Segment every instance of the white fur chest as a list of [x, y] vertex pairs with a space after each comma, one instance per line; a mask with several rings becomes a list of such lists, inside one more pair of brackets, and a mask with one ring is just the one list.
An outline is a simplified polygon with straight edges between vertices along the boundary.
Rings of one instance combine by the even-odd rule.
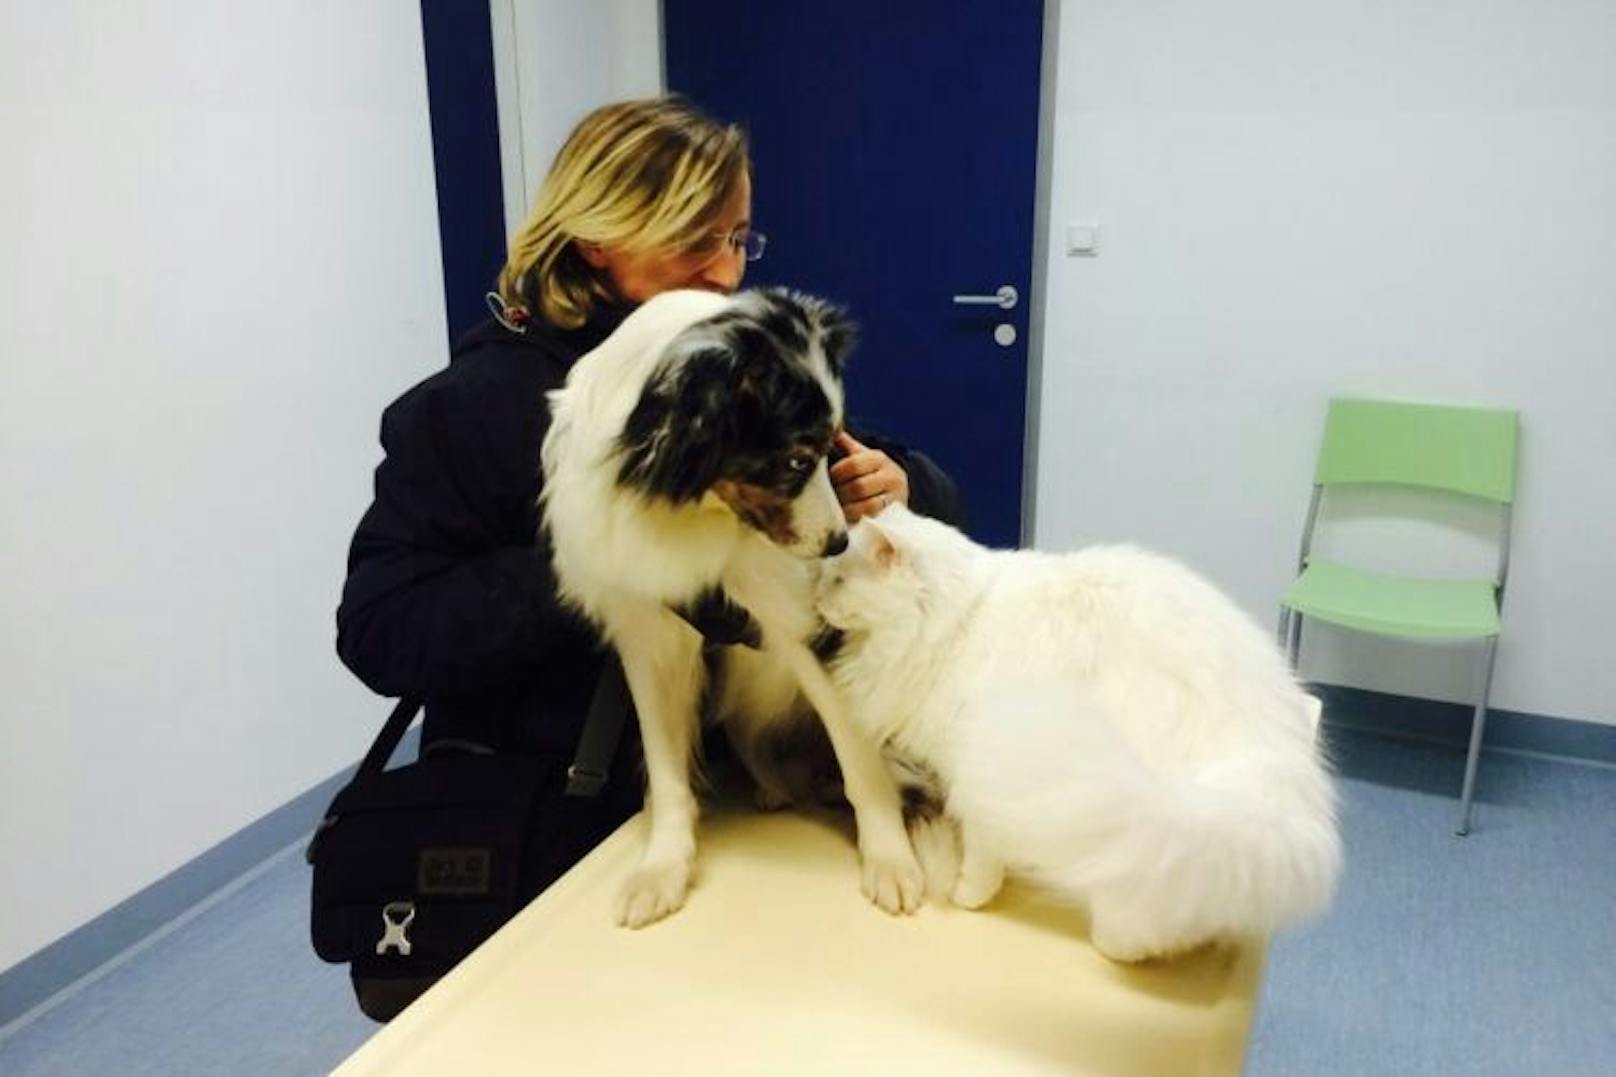
[[832, 679], [844, 693], [855, 720], [883, 745], [896, 748], [901, 754], [933, 759], [937, 745], [946, 738], [953, 719], [948, 704], [956, 654], [948, 648], [918, 646], [918, 635], [910, 632], [880, 631], [850, 635], [832, 666]]

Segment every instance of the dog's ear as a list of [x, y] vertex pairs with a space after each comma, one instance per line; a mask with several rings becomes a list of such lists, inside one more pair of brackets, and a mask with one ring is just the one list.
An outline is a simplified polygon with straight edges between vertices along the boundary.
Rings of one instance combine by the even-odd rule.
[[816, 311], [820, 344], [830, 369], [838, 378], [842, 377], [848, 357], [857, 341], [857, 328], [844, 309], [833, 304], [822, 303]]
[[646, 385], [617, 442], [618, 484], [678, 503], [699, 499], [717, 480], [732, 439], [736, 418], [729, 388], [735, 377], [735, 354], [722, 345], [710, 342], [681, 354], [671, 353]]

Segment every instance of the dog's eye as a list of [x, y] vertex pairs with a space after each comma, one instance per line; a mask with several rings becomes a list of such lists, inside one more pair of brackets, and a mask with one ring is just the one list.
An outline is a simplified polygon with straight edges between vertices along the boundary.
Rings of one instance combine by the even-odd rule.
[[787, 460], [787, 465], [791, 471], [798, 473], [805, 473], [813, 468], [816, 458], [814, 454], [806, 451], [800, 451], [791, 454]]

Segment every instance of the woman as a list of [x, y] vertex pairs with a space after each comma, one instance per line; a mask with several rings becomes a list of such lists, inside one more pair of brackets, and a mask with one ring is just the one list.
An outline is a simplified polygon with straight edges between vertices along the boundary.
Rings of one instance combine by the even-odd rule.
[[[539, 450], [549, 419], [544, 394], [562, 384], [572, 363], [602, 341], [637, 304], [667, 289], [735, 290], [765, 241], [750, 229], [751, 178], [745, 137], [735, 126], [720, 126], [676, 98], [607, 105], [585, 118], [562, 147], [490, 297], [499, 314], [458, 342], [448, 367], [405, 393], [382, 416], [384, 459], [375, 473], [375, 498], [354, 535], [338, 620], [337, 653], [378, 694], [426, 699], [423, 747], [453, 740], [565, 763], [571, 758], [604, 663], [597, 635], [559, 602], [548, 553], [538, 536]], [[832, 477], [850, 522], [897, 500], [925, 513], [958, 519], [957, 496], [949, 479], [921, 455], [844, 433]], [[546, 819], [546, 833], [558, 826], [566, 840], [546, 844], [542, 864], [524, 864], [524, 886], [536, 893], [640, 807], [637, 742], [627, 736], [599, 797], [562, 802], [568, 819]]]

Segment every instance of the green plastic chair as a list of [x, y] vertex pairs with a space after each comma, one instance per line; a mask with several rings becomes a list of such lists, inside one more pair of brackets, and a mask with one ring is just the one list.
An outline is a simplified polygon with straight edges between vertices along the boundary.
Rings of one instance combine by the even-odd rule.
[[[1335, 399], [1330, 402], [1299, 554], [1299, 574], [1281, 599], [1280, 644], [1288, 650], [1293, 669], [1298, 667], [1303, 619], [1309, 617], [1357, 631], [1424, 642], [1482, 640], [1484, 648], [1460, 805], [1459, 836], [1469, 833], [1472, 802], [1500, 624], [1501, 605], [1508, 568], [1511, 508], [1515, 495], [1518, 413], [1511, 410], [1455, 407], [1357, 399]], [[1325, 489], [1346, 484], [1400, 485], [1450, 491], [1496, 503], [1501, 509], [1498, 568], [1493, 578], [1477, 580], [1424, 579], [1382, 575], [1316, 559], [1309, 552]]]

